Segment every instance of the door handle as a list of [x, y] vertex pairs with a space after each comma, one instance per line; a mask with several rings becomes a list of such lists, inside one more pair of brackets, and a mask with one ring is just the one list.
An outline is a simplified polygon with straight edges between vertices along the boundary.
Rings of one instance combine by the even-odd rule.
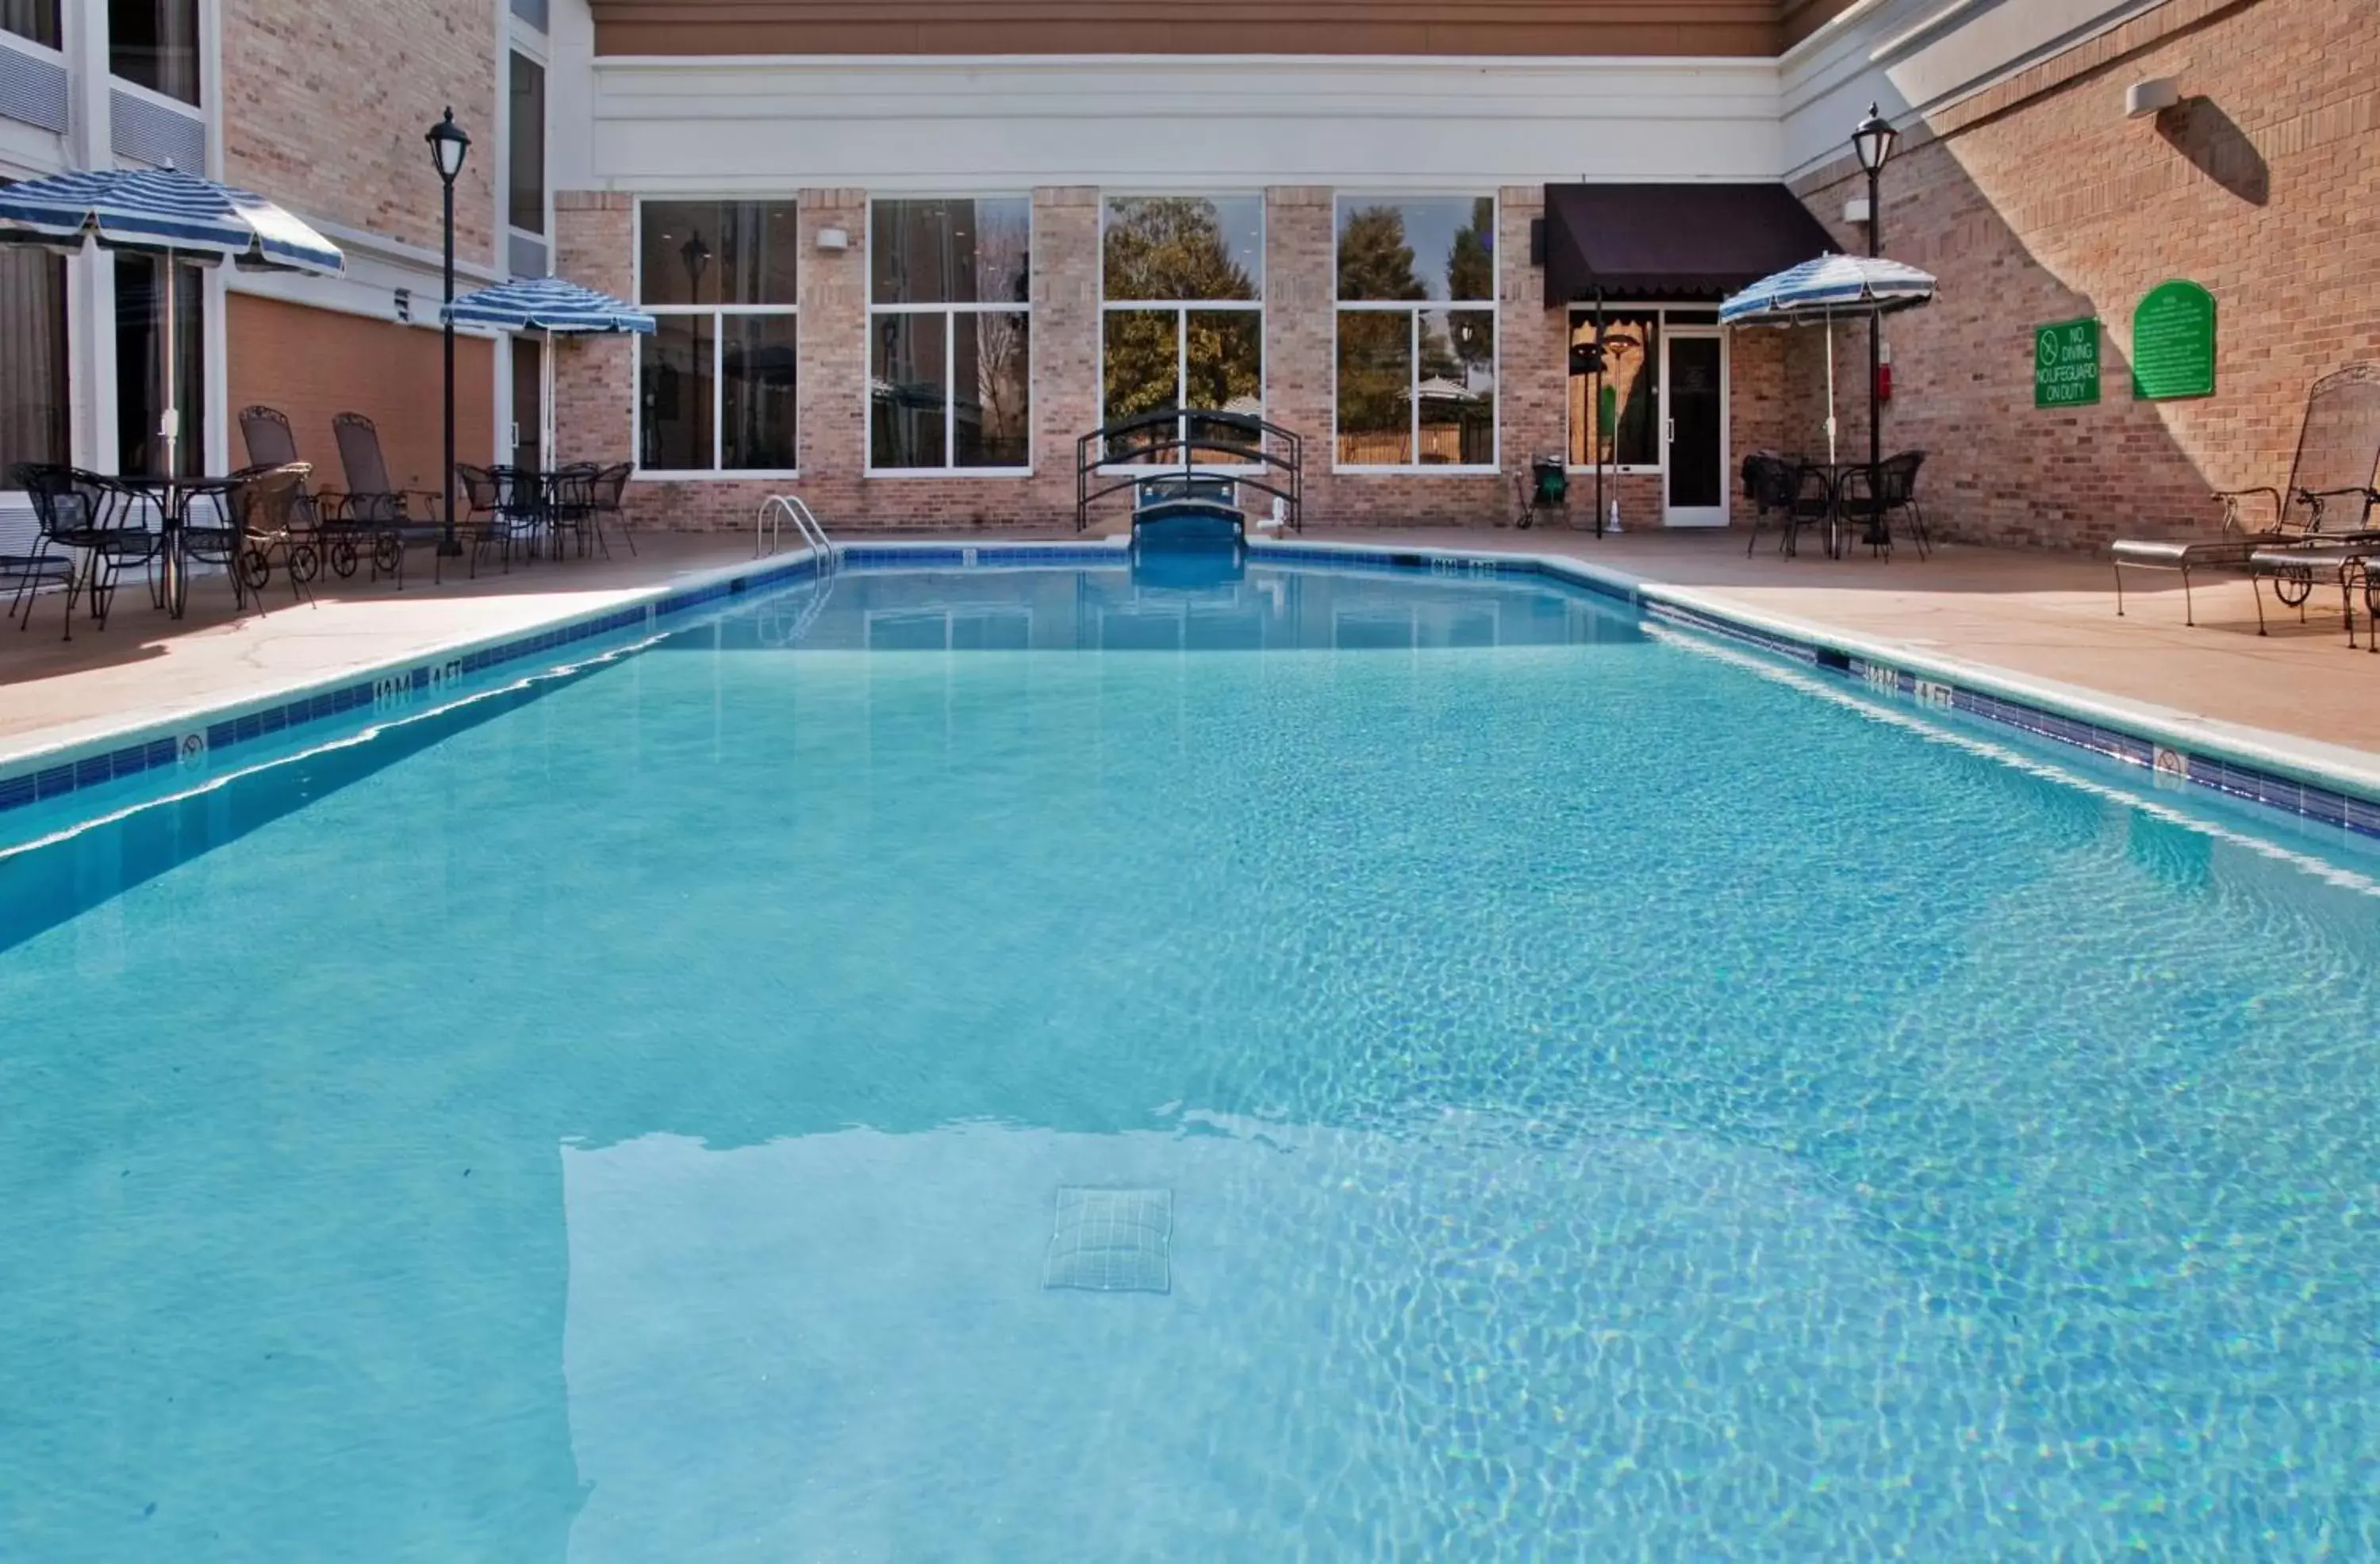
[[1675, 421], [1673, 418], [1666, 420], [1665, 438], [1665, 443], [1673, 445], [1675, 442]]

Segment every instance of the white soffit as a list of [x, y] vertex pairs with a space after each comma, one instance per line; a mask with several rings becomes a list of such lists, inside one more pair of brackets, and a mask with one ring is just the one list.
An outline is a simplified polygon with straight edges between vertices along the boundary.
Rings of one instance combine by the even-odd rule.
[[1576, 179], [1774, 179], [1783, 172], [1778, 65], [1773, 59], [1561, 60], [1087, 56], [1071, 58], [605, 59], [595, 62], [593, 174], [607, 188], [718, 191], [844, 185], [881, 189], [1032, 185], [1466, 185]]

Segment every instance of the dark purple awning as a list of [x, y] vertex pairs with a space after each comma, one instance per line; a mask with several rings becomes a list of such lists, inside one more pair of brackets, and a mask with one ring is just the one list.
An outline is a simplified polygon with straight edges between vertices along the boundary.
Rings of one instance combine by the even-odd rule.
[[1799, 200], [1781, 183], [1749, 184], [1603, 184], [1547, 186], [1546, 296], [1548, 306], [1592, 300], [1599, 289], [1607, 298], [1661, 297], [1718, 298], [1770, 274], [1839, 248]]

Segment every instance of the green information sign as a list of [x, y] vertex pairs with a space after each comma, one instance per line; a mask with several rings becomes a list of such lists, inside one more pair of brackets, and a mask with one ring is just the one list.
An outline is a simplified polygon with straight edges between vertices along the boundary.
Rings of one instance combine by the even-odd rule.
[[2216, 303], [2210, 292], [2192, 281], [2175, 279], [2163, 282], [2144, 295], [2135, 310], [2132, 322], [2132, 395], [2138, 400], [2155, 400], [2209, 396], [2216, 389]]
[[2100, 326], [2095, 317], [2038, 327], [2035, 332], [2035, 406], [2039, 408], [2096, 405], [2100, 400]]

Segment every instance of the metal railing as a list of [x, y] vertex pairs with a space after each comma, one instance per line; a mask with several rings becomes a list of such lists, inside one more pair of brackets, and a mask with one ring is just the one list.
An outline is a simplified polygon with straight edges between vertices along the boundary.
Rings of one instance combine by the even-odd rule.
[[1187, 486], [1208, 479], [1274, 498], [1280, 526], [1302, 531], [1302, 438], [1291, 430], [1252, 415], [1220, 409], [1160, 409], [1114, 421], [1078, 439], [1076, 467], [1076, 530], [1087, 529], [1093, 506], [1111, 496], [1130, 491], [1137, 500], [1144, 485], [1160, 480]]
[[756, 516], [755, 558], [780, 552], [783, 524], [790, 520], [800, 540], [800, 545], [816, 552], [823, 565], [831, 566], [836, 559], [836, 550], [815, 514], [798, 495], [776, 494], [764, 501]]

